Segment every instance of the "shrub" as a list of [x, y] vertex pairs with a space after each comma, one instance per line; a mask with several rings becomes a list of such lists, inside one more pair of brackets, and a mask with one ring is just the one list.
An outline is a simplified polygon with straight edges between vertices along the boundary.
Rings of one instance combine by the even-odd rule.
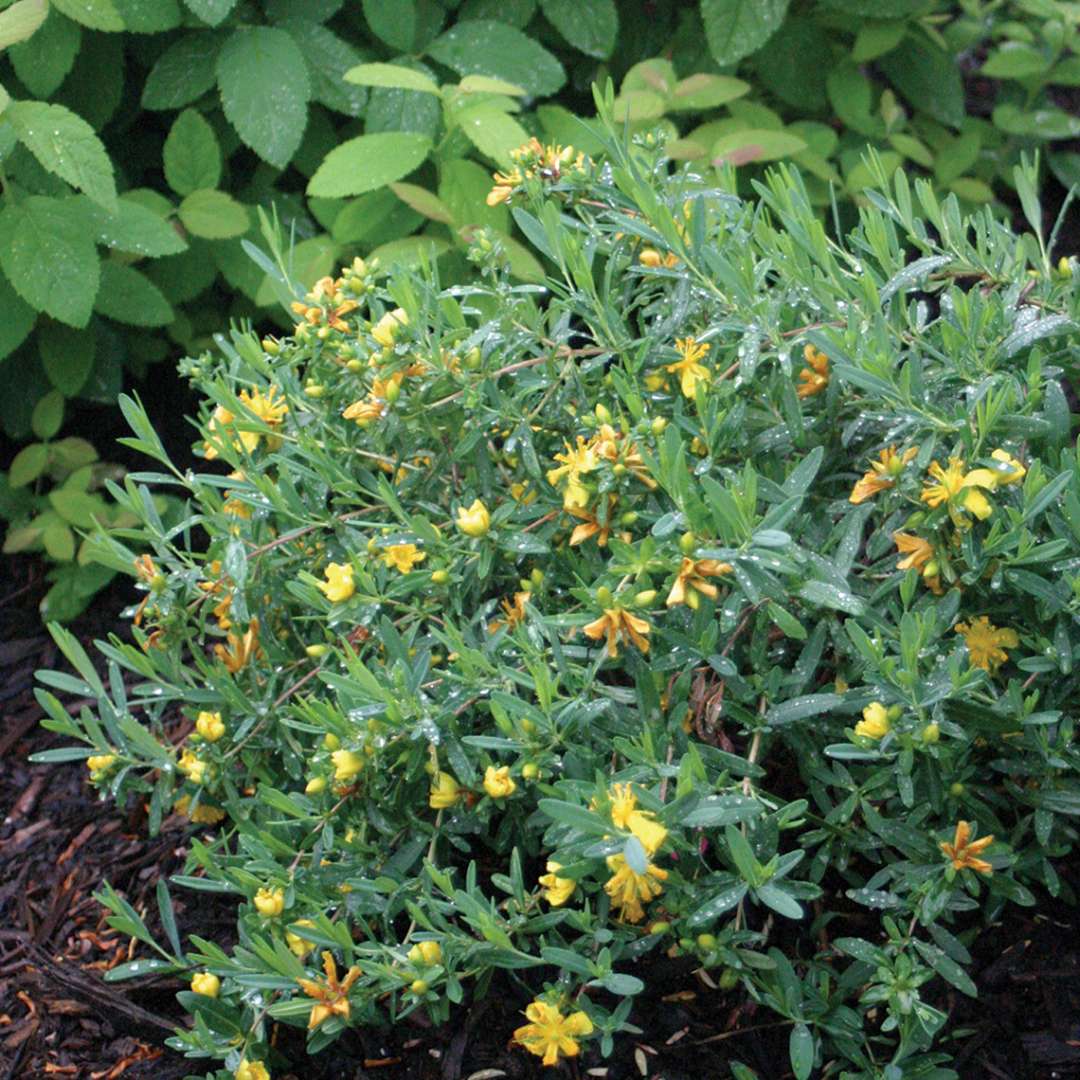
[[[609, 136], [604, 167], [570, 150], [527, 145], [495, 187], [536, 256], [555, 268], [542, 287], [514, 282], [501, 238], [480, 230], [469, 249], [476, 275], [466, 285], [359, 260], [291, 300], [296, 329], [279, 341], [239, 328], [183, 367], [202, 397], [198, 474], [174, 469], [137, 402], [124, 400], [136, 443], [165, 469], [111, 488], [140, 526], [98, 538], [99, 555], [142, 589], [130, 642], [100, 642], [109, 688], [70, 634], [53, 630], [79, 677], [43, 672], [45, 685], [98, 699], [75, 718], [42, 689], [47, 726], [83, 744], [40, 755], [45, 760], [85, 759], [103, 795], [145, 799], [152, 831], [174, 808], [199, 824], [178, 886], [236, 898], [239, 940], [231, 949], [197, 936], [182, 944], [162, 887], [163, 942], [107, 887], [112, 924], [154, 950], [112, 977], [174, 971], [194, 978], [181, 999], [195, 1020], [172, 1044], [243, 1079], [283, 1064], [267, 1041], [269, 1021], [305, 1027], [314, 1054], [345, 1030], [426, 1010], [436, 1022], [501, 979], [527, 1008], [516, 1042], [548, 1062], [594, 1045], [607, 1055], [660, 955], [685, 955], [790, 1025], [791, 1070], [802, 1079], [821, 1064], [855, 1077], [954, 1076], [934, 1042], [946, 1023], [946, 986], [973, 995], [969, 947], [986, 920], [1062, 888], [1053, 864], [1073, 850], [1080, 807], [1074, 725], [1080, 490], [1063, 377], [1074, 375], [1071, 264], [1053, 268], [1028, 165], [1015, 178], [1036, 232], [1019, 237], [984, 209], [973, 216], [871, 159], [878, 180], [847, 239], [828, 240], [796, 170], [771, 172], [753, 202], [733, 194], [734, 176], [668, 175], [663, 142], [647, 135], [627, 146]], [[166, 529], [152, 511], [151, 489], [183, 493], [184, 519]]]
[[[857, 198], [871, 178], [861, 158], [868, 142], [880, 148], [885, 168], [919, 167], [969, 203], [989, 201], [1010, 179], [1020, 148], [1080, 134], [1078, 122], [1056, 97], [1077, 83], [1076, 29], [1066, 4], [1044, 0], [1004, 12], [937, 0], [828, 1], [816, 6], [705, 0], [698, 5], [590, 0], [586, 12], [566, 0], [368, 2], [346, 8], [340, 0], [91, 0], [16, 0], [0, 13], [0, 161], [5, 176], [0, 214], [0, 354], [18, 389], [0, 400], [0, 421], [9, 437], [28, 439], [35, 407], [48, 392], [110, 406], [123, 386], [176, 351], [199, 352], [230, 316], [272, 320], [277, 299], [270, 274], [246, 257], [243, 244], [258, 239], [257, 209], [274, 207], [293, 236], [291, 277], [309, 288], [339, 263], [376, 252], [384, 266], [438, 257], [445, 281], [468, 276], [464, 253], [477, 226], [499, 231], [518, 279], [539, 281], [544, 271], [516, 233], [504, 207], [485, 204], [489, 168], [510, 168], [509, 152], [532, 134], [598, 153], [600, 145], [584, 92], [598, 74], [612, 71], [622, 82], [615, 114], [635, 132], [663, 121], [675, 156], [706, 170], [713, 161], [737, 163], [750, 175], [763, 162], [789, 157], [800, 165], [816, 206]], [[40, 550], [50, 519], [23, 515], [13, 521], [7, 551], [34, 532]], [[1080, 177], [1075, 153], [1061, 152], [1048, 160], [1066, 185]], [[80, 607], [53, 590], [48, 617], [69, 617]], [[81, 582], [84, 601], [94, 580], [66, 565], [59, 574]]]

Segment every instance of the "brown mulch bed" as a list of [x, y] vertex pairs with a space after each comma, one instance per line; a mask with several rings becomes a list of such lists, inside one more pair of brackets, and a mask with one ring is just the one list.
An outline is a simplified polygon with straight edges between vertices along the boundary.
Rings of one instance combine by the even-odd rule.
[[[34, 670], [61, 665], [59, 654], [37, 619], [36, 604], [45, 590], [41, 565], [29, 558], [0, 561], [0, 901], [0, 1080], [54, 1078], [92, 1080], [173, 1080], [205, 1073], [210, 1063], [187, 1061], [162, 1042], [185, 1018], [174, 997], [183, 984], [173, 977], [112, 984], [102, 981], [107, 969], [141, 955], [137, 944], [109, 929], [93, 893], [106, 879], [156, 928], [155, 883], [182, 868], [188, 833], [183, 821], [169, 818], [158, 838], [148, 838], [139, 805], [124, 813], [99, 801], [78, 765], [31, 765], [28, 755], [62, 743], [37, 725], [41, 714], [32, 694]], [[435, 1030], [417, 1016], [395, 1030], [353, 1032], [304, 1065], [303, 1080], [492, 1080], [560, 1075], [685, 1080], [728, 1075], [727, 1061], [740, 1059], [768, 1080], [791, 1076], [786, 1061], [787, 1028], [756, 1008], [739, 989], [724, 993], [677, 961], [659, 960], [646, 972], [649, 991], [630, 1017], [643, 1033], [621, 1039], [611, 1060], [600, 1060], [594, 1043], [581, 1060], [552, 1073], [506, 1043], [525, 1001], [510, 984], [501, 984], [483, 1001], [461, 1010], [455, 1023]], [[965, 1080], [1043, 1080], [1080, 1076], [1080, 914], [1062, 901], [1043, 897], [1037, 909], [1012, 908], [976, 942], [974, 974], [981, 990], [979, 1002], [938, 986], [933, 1003], [952, 1013], [952, 1046]], [[173, 890], [181, 932], [233, 941], [233, 919], [228, 899]], [[85, 644], [122, 628], [115, 615], [131, 597], [125, 584], [107, 590], [73, 628]], [[281, 1026], [277, 1045], [295, 1061], [302, 1061], [303, 1033]], [[1066, 885], [1080, 893], [1080, 867], [1060, 867]]]

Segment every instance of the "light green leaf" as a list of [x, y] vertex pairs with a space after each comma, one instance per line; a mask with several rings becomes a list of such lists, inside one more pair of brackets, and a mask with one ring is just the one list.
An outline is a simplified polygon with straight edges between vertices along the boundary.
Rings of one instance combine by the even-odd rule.
[[666, 108], [671, 111], [702, 111], [718, 107], [749, 93], [750, 85], [742, 80], [734, 77], [699, 73], [679, 81], [669, 95]]
[[533, 96], [551, 96], [565, 84], [566, 77], [562, 66], [554, 55], [519, 30], [495, 20], [462, 20], [430, 44], [429, 55], [461, 76], [479, 74], [497, 77], [521, 86]]
[[96, 334], [91, 330], [77, 330], [56, 322], [48, 322], [41, 327], [36, 340], [43, 367], [52, 385], [68, 397], [74, 397], [82, 390], [92, 370], [95, 356]]
[[51, 6], [70, 18], [91, 29], [117, 33], [125, 29], [123, 20], [112, 0], [51, 0]]
[[244, 207], [225, 192], [206, 189], [193, 192], [184, 199], [179, 208], [179, 218], [187, 230], [195, 236], [214, 240], [227, 239], [247, 233], [250, 224], [247, 211]]
[[18, 452], [12, 461], [8, 476], [8, 482], [11, 488], [23, 487], [30, 483], [43, 473], [48, 464], [49, 454], [49, 449], [44, 443], [31, 443]]
[[174, 122], [163, 146], [163, 161], [165, 178], [171, 188], [179, 195], [186, 196], [197, 190], [216, 188], [220, 180], [222, 167], [221, 150], [212, 127], [198, 111], [189, 108], [180, 113]]
[[270, 164], [283, 169], [298, 149], [307, 123], [307, 103], [311, 93], [306, 62], [301, 51], [289, 34], [278, 28], [261, 26], [234, 29], [222, 48], [217, 61], [218, 84], [226, 117], [235, 128], [244, 143]]
[[424, 161], [431, 147], [431, 141], [426, 136], [410, 132], [387, 132], [353, 138], [331, 151], [308, 183], [308, 195], [324, 197], [339, 197], [359, 194], [379, 188], [410, 173]]
[[513, 117], [489, 105], [476, 105], [461, 111], [457, 116], [458, 125], [471, 142], [484, 154], [503, 166], [511, 166], [510, 152], [528, 141], [528, 133]]
[[504, 95], [514, 97], [526, 95], [526, 91], [519, 85], [497, 78], [481, 75], [468, 75], [461, 79], [458, 88], [464, 93], [479, 93]]
[[420, 186], [402, 182], [393, 182], [389, 186], [396, 196], [423, 216], [442, 223], [452, 225], [454, 221], [453, 214], [443, 201], [432, 192]]
[[648, 90], [631, 90], [620, 94], [615, 100], [613, 108], [613, 119], [620, 124], [626, 121], [654, 120], [663, 116], [666, 108], [666, 99], [659, 93]]
[[152, 210], [126, 195], [118, 198], [116, 214], [110, 214], [100, 207], [86, 199], [84, 208], [94, 231], [96, 241], [116, 250], [144, 257], [157, 257], [182, 253], [187, 249], [187, 244], [174, 225]]
[[412, 269], [420, 267], [425, 262], [431, 263], [451, 249], [449, 243], [441, 237], [423, 235], [406, 237], [380, 245], [369, 253], [371, 258], [377, 259], [381, 270], [385, 271], [394, 265]]
[[220, 44], [219, 35], [204, 31], [196, 31], [182, 37], [163, 52], [148, 74], [142, 91], [142, 106], [149, 110], [171, 110], [184, 107], [199, 98], [213, 87], [216, 80], [216, 67]]
[[701, 0], [701, 13], [709, 49], [719, 65], [731, 64], [757, 51], [781, 27], [788, 8], [788, 0]]
[[509, 232], [509, 211], [504, 205], [492, 207], [486, 204], [486, 198], [492, 187], [491, 174], [475, 162], [464, 159], [456, 159], [445, 163], [441, 168], [438, 195], [447, 207], [459, 228], [480, 227], [490, 227], [504, 233]]
[[63, 420], [64, 408], [64, 396], [59, 390], [53, 389], [40, 398], [35, 405], [31, 419], [31, 428], [35, 436], [42, 440], [48, 440], [54, 437], [60, 429]]
[[[288, 267], [290, 282], [306, 291], [312, 287], [318, 280], [331, 274], [338, 258], [338, 247], [329, 235], [320, 235], [303, 240], [296, 244], [290, 253]], [[269, 276], [264, 276], [254, 300], [260, 306], [270, 306], [277, 302], [277, 292]]]
[[15, 0], [17, 1], [0, 13], [0, 50], [29, 39], [45, 21], [49, 13], [47, 0]]
[[543, 283], [546, 277], [543, 267], [528, 248], [510, 236], [503, 235], [498, 238], [505, 248], [511, 274], [519, 280], [531, 283]]
[[135, 268], [112, 260], [104, 260], [101, 267], [101, 287], [95, 302], [95, 311], [119, 322], [134, 326], [151, 327], [169, 325], [175, 317], [171, 306], [157, 287]]
[[76, 200], [41, 196], [28, 196], [17, 203], [9, 202], [0, 213], [0, 265], [18, 294], [32, 306], [70, 325], [81, 327], [88, 323], [99, 282], [98, 258], [85, 216], [78, 211]]
[[618, 33], [618, 14], [614, 0], [588, 0], [587, 4], [576, 0], [541, 0], [540, 5], [544, 15], [572, 47], [599, 59], [607, 59], [613, 51]]
[[1040, 108], [1027, 112], [1013, 103], [1004, 103], [995, 107], [992, 114], [992, 119], [995, 126], [1006, 133], [1042, 140], [1072, 138], [1080, 136], [1080, 118], [1057, 108], [1050, 107]]
[[47, 524], [42, 533], [42, 539], [46, 551], [50, 557], [58, 561], [66, 562], [73, 559], [75, 552], [75, 538], [69, 526], [58, 517]]
[[759, 129], [745, 129], [724, 135], [714, 143], [711, 152], [713, 163], [717, 165], [724, 163], [739, 165], [755, 162], [775, 160], [801, 152], [807, 148], [806, 142], [798, 136], [788, 132]]
[[898, 19], [866, 22], [859, 30], [850, 58], [857, 64], [865, 63], [889, 52], [903, 40], [907, 31], [907, 23]]
[[0, 309], [4, 314], [0, 321], [0, 360], [4, 359], [23, 343], [33, 328], [37, 317], [35, 309], [22, 300], [5, 277], [0, 273]]
[[429, 77], [418, 71], [398, 65], [385, 63], [364, 63], [356, 66], [347, 71], [344, 76], [346, 81], [359, 85], [414, 90], [438, 95], [439, 86]]
[[116, 208], [116, 191], [112, 165], [104, 146], [89, 124], [80, 116], [61, 105], [32, 101], [19, 101], [10, 103], [4, 115], [13, 126], [20, 140], [44, 168], [58, 176], [110, 211]]
[[201, 20], [211, 26], [218, 26], [229, 14], [236, 4], [236, 0], [185, 0], [186, 6]]
[[981, 74], [988, 77], [1001, 78], [1022, 79], [1043, 74], [1048, 70], [1051, 61], [1038, 50], [1029, 45], [1015, 41], [1006, 41], [990, 54], [980, 70]]

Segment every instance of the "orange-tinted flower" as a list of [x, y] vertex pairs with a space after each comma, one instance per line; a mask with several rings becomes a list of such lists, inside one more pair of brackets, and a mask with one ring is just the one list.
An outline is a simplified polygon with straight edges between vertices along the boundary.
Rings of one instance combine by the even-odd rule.
[[964, 472], [964, 460], [951, 456], [948, 468], [944, 469], [937, 461], [932, 462], [928, 471], [937, 483], [926, 483], [920, 498], [933, 508], [948, 502], [951, 511], [963, 510], [971, 513], [980, 520], [987, 518], [993, 511], [992, 505], [979, 489], [993, 490], [997, 483], [997, 476], [990, 469], [976, 469], [968, 472]]
[[921, 570], [933, 556], [933, 546], [927, 541], [914, 535], [901, 532], [895, 532], [892, 537], [900, 554], [906, 556], [897, 563], [897, 569], [905, 570], [913, 568]]
[[228, 632], [227, 637], [227, 645], [218, 644], [214, 646], [215, 655], [225, 664], [227, 670], [232, 674], [238, 673], [252, 660], [261, 655], [262, 651], [258, 643], [259, 631], [259, 620], [253, 617], [249, 623], [249, 629], [241, 636]]
[[971, 824], [962, 820], [956, 824], [953, 842], [942, 841], [939, 845], [942, 851], [951, 861], [953, 868], [957, 870], [968, 868], [988, 876], [993, 874], [992, 864], [984, 860], [976, 857], [994, 841], [994, 835], [988, 835], [977, 840], [971, 841]]
[[1009, 628], [1000, 628], [991, 623], [987, 616], [979, 616], [966, 623], [957, 623], [954, 630], [963, 636], [968, 652], [971, 666], [990, 672], [994, 671], [1009, 658], [1005, 647], [1015, 648], [1020, 644], [1017, 632]]
[[618, 656], [617, 642], [620, 637], [636, 646], [643, 653], [649, 653], [649, 642], [647, 636], [651, 629], [650, 624], [643, 618], [633, 615], [621, 607], [604, 609], [602, 616], [584, 627], [584, 633], [593, 640], [606, 639], [608, 656], [613, 659]]
[[801, 369], [798, 375], [801, 383], [796, 392], [798, 397], [805, 398], [819, 394], [825, 390], [829, 381], [829, 362], [827, 356], [816, 349], [811, 345], [807, 344], [803, 351], [804, 358], [808, 366]]
[[855, 484], [849, 497], [849, 501], [854, 504], [862, 503], [881, 491], [892, 487], [904, 466], [918, 454], [918, 447], [909, 448], [901, 455], [897, 454], [893, 445], [881, 451], [878, 461], [871, 461], [871, 469]]
[[308, 1030], [313, 1029], [332, 1016], [337, 1016], [347, 1021], [351, 1012], [347, 993], [361, 975], [360, 969], [355, 966], [350, 967], [344, 978], [339, 982], [335, 960], [331, 952], [325, 950], [322, 954], [325, 974], [325, 983], [307, 979], [297, 979], [297, 983], [308, 997], [315, 999], [316, 1003], [312, 1007], [309, 1019]]
[[525, 1016], [531, 1022], [516, 1029], [513, 1039], [531, 1053], [543, 1059], [544, 1066], [553, 1066], [557, 1064], [560, 1056], [573, 1057], [579, 1054], [580, 1048], [577, 1038], [593, 1033], [593, 1024], [585, 1012], [578, 1011], [564, 1017], [557, 1007], [537, 999], [526, 1007]]
[[711, 599], [715, 600], [718, 594], [717, 586], [708, 581], [709, 577], [725, 575], [734, 572], [731, 564], [713, 559], [695, 560], [685, 556], [665, 603], [669, 608], [684, 603], [693, 609], [697, 608], [699, 603], [698, 594], [704, 595]]

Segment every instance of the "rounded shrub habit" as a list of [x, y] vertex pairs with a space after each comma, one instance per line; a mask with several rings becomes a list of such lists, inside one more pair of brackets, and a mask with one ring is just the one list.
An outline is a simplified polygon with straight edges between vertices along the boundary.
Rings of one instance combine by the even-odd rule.
[[[418, 1008], [440, 1022], [499, 982], [525, 1014], [504, 1036], [544, 1061], [609, 1053], [658, 957], [684, 954], [791, 1026], [791, 1068], [799, 1078], [826, 1064], [856, 1077], [952, 1075], [936, 1048], [950, 986], [971, 995], [970, 942], [1004, 907], [1062, 889], [1053, 865], [1074, 847], [1080, 799], [1074, 741], [1080, 494], [1063, 379], [1073, 373], [1073, 279], [1052, 265], [1043, 236], [1017, 236], [987, 212], [970, 219], [900, 173], [867, 196], [858, 227], [842, 241], [827, 238], [795, 171], [776, 171], [751, 202], [668, 167], [662, 142], [610, 138], [605, 167], [535, 144], [518, 154], [519, 177], [492, 182], [549, 272], [545, 287], [514, 283], [497, 239], [475, 235], [473, 282], [444, 289], [433, 274], [385, 273], [361, 259], [291, 301], [297, 327], [280, 341], [237, 328], [184, 367], [204, 399], [194, 472], [173, 468], [136, 402], [124, 402], [137, 444], [161, 464], [113, 493], [141, 524], [97, 542], [100, 557], [131, 573], [142, 593], [131, 642], [103, 641], [107, 687], [63, 630], [56, 637], [82, 678], [44, 674], [45, 684], [98, 697], [98, 710], [70, 718], [46, 689], [49, 726], [76, 739], [103, 794], [144, 798], [153, 830], [174, 810], [197, 823], [181, 887], [235, 897], [239, 939], [230, 950], [197, 935], [181, 942], [162, 889], [163, 941], [107, 888], [113, 923], [146, 943], [148, 954], [116, 975], [179, 971], [205, 989], [180, 995], [194, 1022], [172, 1044], [236, 1077], [274, 1075], [288, 1064], [270, 1042], [274, 1023], [305, 1027], [314, 1053], [351, 1027], [397, 1020]], [[160, 521], [149, 494], [160, 488], [186, 499], [181, 519]]]

